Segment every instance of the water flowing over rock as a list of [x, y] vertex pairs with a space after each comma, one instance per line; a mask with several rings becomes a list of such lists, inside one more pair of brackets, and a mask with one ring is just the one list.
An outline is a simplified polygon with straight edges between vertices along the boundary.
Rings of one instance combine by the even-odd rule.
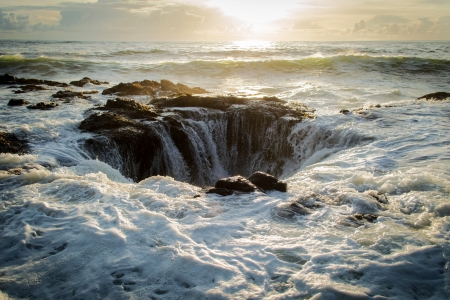
[[287, 140], [293, 128], [304, 120], [315, 117], [310, 109], [297, 104], [293, 106], [281, 100], [269, 98], [261, 99], [251, 99], [221, 96], [215, 97], [204, 97], [186, 95], [170, 99], [157, 99], [152, 101], [150, 105], [145, 105], [129, 99], [120, 98], [108, 101], [105, 106], [91, 110], [80, 126], [81, 130], [96, 134], [85, 141], [84, 146], [91, 155], [117, 168], [125, 175], [137, 181], [156, 175], [168, 175], [180, 180], [203, 186], [211, 185], [219, 179], [229, 175], [241, 174], [246, 177], [258, 170], [279, 176], [288, 162], [294, 165], [299, 163], [292, 159], [295, 147]]
[[220, 189], [224, 189], [237, 191], [246, 192], [252, 192], [256, 190], [257, 188], [256, 186], [243, 176], [238, 175], [233, 177], [223, 178], [218, 180], [215, 185], [215, 188]]

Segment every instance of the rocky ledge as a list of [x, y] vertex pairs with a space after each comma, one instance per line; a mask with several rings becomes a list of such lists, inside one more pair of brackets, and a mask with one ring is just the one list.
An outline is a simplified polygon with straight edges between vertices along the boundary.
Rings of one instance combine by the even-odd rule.
[[[203, 186], [214, 184], [220, 174], [240, 174], [248, 176], [257, 170], [280, 176], [287, 161], [294, 165], [292, 158], [294, 150], [288, 139], [293, 127], [305, 119], [314, 118], [313, 110], [300, 104], [292, 105], [278, 98], [268, 98], [250, 99], [227, 96], [207, 97], [184, 95], [168, 99], [155, 99], [146, 105], [130, 99], [122, 98], [107, 101], [106, 105], [92, 109], [79, 127], [83, 131], [91, 132], [95, 135], [85, 141], [84, 146], [91, 155], [119, 169], [124, 175], [137, 181], [156, 175], [167, 175], [179, 180]], [[275, 181], [262, 189], [268, 189], [278, 185]]]
[[20, 139], [12, 133], [0, 132], [0, 153], [25, 154], [28, 150], [28, 145], [26, 141]]

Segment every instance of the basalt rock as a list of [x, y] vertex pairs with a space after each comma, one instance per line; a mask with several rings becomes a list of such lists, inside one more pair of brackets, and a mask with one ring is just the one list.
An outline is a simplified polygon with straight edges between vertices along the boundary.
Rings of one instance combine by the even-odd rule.
[[70, 86], [68, 84], [54, 81], [46, 80], [34, 79], [18, 78], [14, 76], [7, 74], [5, 74], [0, 76], [0, 84], [8, 84], [29, 85], [43, 85], [59, 87], [66, 87]]
[[208, 93], [208, 91], [198, 87], [191, 88], [181, 83], [175, 84], [168, 80], [163, 79], [160, 83], [155, 81], [146, 80], [142, 81], [138, 81], [130, 83], [121, 83], [108, 89], [106, 89], [101, 93], [104, 95], [130, 96], [133, 95], [145, 95], [153, 97], [157, 95], [173, 97], [175, 95], [187, 93], [192, 94], [199, 94]]
[[31, 105], [26, 107], [29, 109], [34, 109], [45, 110], [49, 110], [57, 107], [59, 104], [52, 102], [48, 103], [40, 102], [35, 105]]
[[231, 190], [226, 188], [211, 188], [207, 190], [206, 189], [206, 194], [217, 194], [223, 196], [227, 196], [232, 195], [235, 193]]
[[8, 106], [22, 106], [30, 103], [24, 99], [10, 99], [9, 103], [8, 101]]
[[0, 132], [0, 153], [4, 153], [21, 154], [26, 153], [28, 150], [28, 146], [27, 142], [18, 138], [13, 134], [12, 133]]
[[421, 99], [432, 100], [436, 100], [441, 101], [450, 98], [450, 93], [446, 92], [437, 92], [433, 93], [427, 94], [423, 96], [418, 98], [419, 100]]
[[48, 89], [40, 85], [30, 84], [28, 85], [27, 85], [20, 87], [20, 90], [18, 90], [14, 91], [15, 94], [19, 94], [26, 93], [30, 92], [37, 91], [47, 90]]
[[263, 172], [257, 171], [252, 174], [248, 179], [251, 182], [256, 186], [264, 190], [275, 190], [283, 192], [287, 192], [287, 184], [281, 181], [280, 181], [275, 177], [269, 174]]
[[137, 181], [156, 175], [166, 175], [201, 186], [213, 185], [220, 174], [241, 174], [246, 177], [258, 170], [279, 176], [288, 160], [292, 164], [293, 146], [288, 140], [293, 127], [304, 119], [312, 117], [312, 112], [303, 106], [291, 106], [284, 102], [261, 99], [256, 100], [232, 97], [216, 97], [182, 96], [177, 98], [151, 101], [152, 105], [146, 105], [130, 99], [118, 98], [108, 101], [105, 106], [95, 108], [89, 111], [86, 118], [80, 125], [81, 130], [96, 134], [84, 143], [85, 148], [91, 155], [119, 169], [124, 175]]
[[215, 185], [215, 188], [220, 188], [237, 191], [246, 192], [251, 192], [256, 191], [257, 187], [244, 177], [239, 175], [231, 177], [225, 178], [223, 178], [218, 180]]
[[70, 82], [70, 84], [78, 87], [83, 87], [85, 84], [90, 83], [94, 85], [110, 84], [107, 82], [103, 82], [98, 80], [94, 80], [87, 77], [84, 77], [84, 78], [78, 81], [74, 81]]
[[99, 92], [97, 91], [86, 91], [80, 92], [69, 90], [62, 90], [64, 91], [59, 91], [51, 96], [54, 98], [63, 99], [72, 98], [76, 98], [87, 99], [91, 96], [85, 96], [88, 95], [95, 94]]
[[271, 213], [273, 217], [281, 219], [291, 220], [298, 216], [302, 216], [306, 215], [311, 214], [311, 211], [307, 208], [297, 201], [294, 201], [294, 202], [282, 204], [278, 205], [272, 209]]

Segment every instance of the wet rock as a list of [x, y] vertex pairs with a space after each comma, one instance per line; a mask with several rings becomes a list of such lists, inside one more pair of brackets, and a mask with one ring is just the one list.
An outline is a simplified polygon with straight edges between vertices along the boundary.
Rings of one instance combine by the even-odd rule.
[[[294, 152], [293, 146], [287, 140], [294, 126], [306, 118], [311, 118], [311, 110], [300, 106], [293, 108], [284, 102], [247, 99], [225, 96], [211, 97], [189, 96], [151, 101], [151, 105], [145, 105], [127, 98], [117, 98], [109, 101], [103, 106], [91, 109], [79, 129], [97, 134], [92, 138], [87, 140], [84, 146], [91, 155], [119, 169], [124, 175], [137, 181], [156, 175], [166, 175], [201, 186], [213, 185], [214, 173], [221, 168], [230, 174], [242, 174], [249, 177], [251, 170], [257, 169], [278, 176], [282, 173], [285, 163], [291, 160]], [[179, 107], [194, 107], [203, 109], [186, 110]]]
[[450, 98], [450, 93], [444, 92], [437, 92], [433, 93], [427, 94], [423, 96], [418, 98], [420, 101], [420, 99], [433, 100], [441, 101], [446, 99]]
[[252, 192], [256, 190], [257, 188], [256, 186], [243, 176], [238, 175], [233, 177], [223, 178], [218, 180], [215, 185], [215, 188], [222, 188], [230, 190], [245, 192]]
[[89, 95], [98, 93], [98, 91], [86, 91], [80, 92], [69, 90], [65, 90], [63, 91], [59, 91], [51, 96], [54, 98], [63, 99], [72, 98], [76, 98], [87, 99], [90, 97], [85, 95]]
[[211, 188], [206, 191], [207, 194], [217, 194], [222, 196], [226, 196], [233, 195], [234, 193], [233, 191], [225, 188]]
[[295, 201], [291, 203], [286, 203], [278, 205], [272, 209], [271, 213], [273, 217], [284, 219], [292, 219], [298, 216], [302, 216], [306, 215], [311, 214], [311, 211], [307, 208], [297, 201]]
[[94, 85], [110, 84], [107, 82], [103, 82], [98, 80], [94, 80], [87, 77], [84, 77], [84, 78], [78, 81], [74, 81], [70, 82], [70, 84], [78, 87], [83, 87], [85, 84], [90, 83]]
[[136, 82], [132, 83], [120, 83], [117, 85], [108, 89], [106, 89], [101, 93], [104, 95], [115, 95], [119, 96], [140, 95], [148, 95], [152, 96], [156, 94], [156, 93], [153, 88], [145, 86], [142, 86], [139, 82]]
[[47, 103], [43, 102], [40, 102], [35, 105], [31, 105], [26, 107], [29, 109], [34, 109], [45, 110], [49, 110], [57, 107], [59, 104], [52, 102]]
[[287, 192], [287, 184], [281, 181], [280, 181], [275, 177], [269, 174], [263, 172], [257, 171], [252, 174], [248, 179], [251, 182], [259, 188], [260, 188], [264, 190], [275, 190], [283, 192]]
[[198, 87], [191, 88], [181, 83], [175, 84], [173, 82], [164, 79], [159, 83], [155, 81], [146, 80], [142, 81], [138, 81], [130, 83], [121, 83], [108, 89], [106, 89], [101, 93], [104, 95], [131, 96], [129, 95], [142, 95], [155, 96], [158, 94], [162, 94], [162, 96], [169, 96], [173, 97], [174, 95], [186, 93], [193, 94], [199, 94], [208, 93], [208, 91]]
[[15, 94], [19, 94], [26, 93], [30, 92], [37, 91], [47, 90], [48, 89], [39, 85], [29, 84], [31, 85], [27, 85], [20, 87], [22, 89], [14, 91]]
[[29, 102], [23, 99], [10, 99], [9, 103], [8, 101], [8, 106], [22, 106], [28, 104], [29, 104]]
[[366, 194], [377, 200], [379, 203], [383, 204], [387, 204], [389, 203], [387, 198], [386, 194], [380, 192], [375, 190], [367, 190], [369, 191], [365, 191], [365, 195]]
[[344, 109], [340, 110], [341, 115], [342, 114], [346, 114], [344, 115], [350, 114], [350, 111], [346, 109]]
[[352, 227], [359, 227], [365, 225], [365, 221], [372, 223], [376, 221], [378, 217], [377, 215], [371, 214], [355, 214], [342, 219], [339, 223], [342, 225]]
[[21, 154], [26, 153], [28, 150], [28, 146], [27, 142], [18, 138], [14, 134], [10, 133], [2, 132], [0, 130], [0, 153], [4, 153]]
[[3, 74], [5, 75], [0, 76], [0, 84], [9, 84], [30, 85], [43, 85], [61, 87], [66, 87], [70, 86], [68, 84], [54, 81], [46, 80], [34, 79], [18, 78], [8, 74]]
[[321, 207], [326, 204], [334, 205], [337, 203], [330, 198], [326, 196], [314, 193], [308, 195], [299, 197], [296, 201], [296, 202], [309, 209], [316, 209]]

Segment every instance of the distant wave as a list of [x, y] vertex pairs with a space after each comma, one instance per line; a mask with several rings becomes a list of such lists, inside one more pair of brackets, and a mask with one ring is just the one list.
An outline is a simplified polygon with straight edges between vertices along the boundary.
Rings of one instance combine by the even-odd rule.
[[[1, 55], [0, 60], [0, 73], [13, 72], [47, 75], [62, 72], [71, 74], [80, 73], [84, 76], [86, 72], [101, 69], [110, 73], [115, 72], [146, 72], [159, 71], [170, 72], [175, 74], [202, 73], [206, 76], [213, 74], [224, 75], [231, 73], [274, 73], [328, 72], [336, 74], [349, 73], [356, 71], [387, 73], [395, 75], [410, 74], [436, 74], [446, 77], [450, 72], [450, 60], [410, 57], [393, 57], [362, 55], [339, 55], [325, 57], [318, 55], [297, 59], [262, 59], [252, 58], [236, 60], [229, 59], [178, 61], [166, 61], [154, 62], [143, 59], [137, 62], [133, 60], [132, 64], [126, 64], [127, 60], [101, 61], [95, 61], [78, 58], [39, 57], [33, 58], [27, 58], [21, 55]], [[124, 55], [132, 55], [136, 53], [150, 53], [161, 50], [154, 49], [144, 52], [132, 50], [118, 51]]]
[[120, 56], [135, 55], [146, 54], [165, 53], [166, 51], [158, 49], [151, 49], [149, 50], [125, 50], [114, 52], [113, 51], [110, 55], [109, 53], [108, 56]]

